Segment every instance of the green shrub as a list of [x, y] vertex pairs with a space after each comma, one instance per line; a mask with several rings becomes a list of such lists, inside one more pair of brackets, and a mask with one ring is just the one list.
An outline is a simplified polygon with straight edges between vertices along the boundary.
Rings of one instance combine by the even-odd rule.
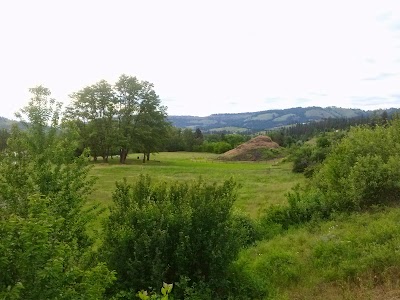
[[214, 153], [219, 154], [225, 153], [226, 152], [232, 149], [232, 147], [229, 143], [225, 142], [218, 142], [215, 146]]
[[308, 145], [303, 145], [303, 146], [297, 149], [293, 155], [292, 153], [293, 163], [293, 167], [292, 171], [297, 173], [301, 173], [305, 171], [307, 167], [311, 165], [312, 161], [311, 156], [312, 158], [312, 148]]
[[397, 119], [388, 128], [378, 127], [374, 129], [358, 127], [352, 129], [326, 160], [319, 172], [315, 174], [312, 184], [316, 187], [328, 205], [338, 211], [349, 211], [365, 207], [371, 205], [384, 203], [389, 200], [398, 200], [400, 189], [400, 176], [399, 161], [400, 157], [397, 150], [400, 148], [400, 144], [399, 140], [395, 138], [399, 134], [400, 128], [400, 123]]
[[261, 239], [262, 235], [260, 226], [259, 222], [244, 214], [240, 212], [237, 212], [232, 215], [233, 221], [233, 225], [237, 234], [237, 239], [240, 240], [242, 245], [247, 246], [254, 244], [257, 240]]
[[0, 218], [0, 271], [0, 299], [101, 299], [105, 290], [115, 279], [114, 273], [109, 271], [103, 263], [88, 264], [90, 253], [76, 242], [65, 240], [59, 234], [64, 230], [63, 219], [52, 213], [48, 207], [50, 199], [35, 197], [28, 204], [29, 213], [27, 217], [12, 215], [4, 219]]
[[[236, 198], [235, 183], [231, 180], [225, 182], [221, 185], [209, 184], [201, 180], [190, 184], [182, 183], [152, 185], [149, 177], [142, 176], [135, 184], [131, 185], [126, 182], [118, 183], [116, 190], [113, 195], [114, 205], [105, 226], [105, 238], [103, 248], [103, 252], [110, 268], [116, 270], [118, 275], [118, 284], [115, 289], [136, 291], [156, 286], [160, 282], [177, 282], [184, 277], [191, 279], [191, 284], [203, 282], [214, 290], [222, 288], [226, 282], [225, 278], [230, 264], [236, 257], [243, 244], [253, 239], [251, 225], [247, 228], [241, 228], [235, 224], [246, 223], [245, 219], [233, 215], [232, 207]], [[178, 287], [175, 292], [180, 292]]]
[[291, 192], [287, 194], [288, 205], [275, 205], [268, 208], [261, 220], [264, 238], [271, 238], [285, 230], [289, 229], [290, 227], [316, 220], [324, 219], [330, 216], [332, 212], [331, 208], [326, 206], [324, 202], [321, 200], [321, 196], [317, 191], [307, 187], [307, 192], [305, 192], [298, 187]]
[[193, 150], [197, 150], [196, 149], [199, 151], [212, 153], [221, 154], [226, 152], [232, 149], [233, 147], [227, 142], [223, 141], [215, 142], [211, 142], [205, 141], [204, 143], [197, 148]]
[[340, 140], [336, 133], [330, 133], [330, 135], [323, 134], [316, 139], [315, 145], [308, 144], [304, 144], [299, 147], [293, 147], [290, 157], [293, 161], [293, 172], [302, 173], [308, 178], [310, 178], [318, 168], [319, 165], [326, 159], [327, 155], [332, 151], [333, 145], [337, 143], [337, 140]]

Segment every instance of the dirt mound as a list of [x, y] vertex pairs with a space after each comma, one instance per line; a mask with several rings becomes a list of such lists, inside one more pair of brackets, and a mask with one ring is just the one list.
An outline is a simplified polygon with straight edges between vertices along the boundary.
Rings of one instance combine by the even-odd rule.
[[280, 153], [278, 144], [272, 141], [270, 137], [261, 135], [252, 139], [247, 142], [242, 144], [237, 147], [222, 154], [220, 158], [226, 160], [250, 160], [254, 161], [261, 160], [266, 160], [277, 157]]

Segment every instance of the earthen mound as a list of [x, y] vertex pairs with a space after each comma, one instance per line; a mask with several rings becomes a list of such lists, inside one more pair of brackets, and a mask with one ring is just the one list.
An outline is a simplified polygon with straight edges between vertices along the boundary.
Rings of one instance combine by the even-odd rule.
[[230, 160], [253, 161], [266, 160], [270, 159], [275, 158], [280, 155], [279, 146], [277, 143], [272, 141], [270, 137], [261, 135], [251, 139], [247, 142], [242, 144], [237, 147], [222, 154], [220, 158], [224, 160]]

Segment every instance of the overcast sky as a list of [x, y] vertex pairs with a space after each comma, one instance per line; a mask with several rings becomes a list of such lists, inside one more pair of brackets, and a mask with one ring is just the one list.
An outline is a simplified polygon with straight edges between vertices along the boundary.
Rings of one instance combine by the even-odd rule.
[[311, 1], [237, 1], [227, 0], [177, 1], [171, 0], [149, 1], [92, 1], [86, 0], [70, 1], [22, 1], [0, 1], [0, 116], [12, 118], [14, 113], [26, 104], [29, 98], [28, 88], [41, 84], [49, 88], [56, 99], [69, 104], [69, 94], [103, 79], [113, 84], [122, 73], [154, 83], [156, 91], [171, 115], [191, 115], [204, 116], [215, 113], [243, 112], [302, 106], [335, 106], [368, 109], [400, 107], [400, 1], [373, 0]]

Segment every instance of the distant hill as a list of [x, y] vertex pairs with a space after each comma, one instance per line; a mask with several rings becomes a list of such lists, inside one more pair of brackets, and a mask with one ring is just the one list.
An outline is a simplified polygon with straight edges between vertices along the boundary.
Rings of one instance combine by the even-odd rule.
[[17, 122], [18, 121], [8, 119], [4, 117], [0, 117], [0, 129], [5, 129], [9, 130], [11, 127], [13, 123]]
[[[330, 118], [348, 118], [367, 117], [375, 114], [380, 115], [384, 110], [379, 110], [367, 111], [359, 109], [351, 109], [336, 107], [308, 107], [304, 108], [300, 107], [285, 109], [242, 113], [224, 114], [213, 114], [207, 117], [187, 116], [168, 116], [169, 121], [175, 126], [181, 128], [189, 128], [194, 129], [199, 128], [203, 131], [224, 132], [251, 132], [272, 129], [298, 123], [305, 123], [313, 121], [317, 121]], [[12, 124], [17, 121], [8, 119], [0, 116], [0, 128], [10, 129]], [[400, 109], [394, 108], [386, 109], [389, 115]]]
[[[366, 117], [376, 113], [381, 113], [383, 110], [375, 111], [367, 111], [359, 109], [351, 109], [336, 107], [308, 107], [304, 108], [300, 107], [285, 109], [231, 114], [213, 114], [206, 117], [184, 116], [169, 116], [169, 119], [174, 126], [181, 128], [199, 128], [203, 131], [219, 131], [236, 132], [255, 131], [271, 129], [298, 123], [306, 123], [312, 121], [316, 121], [329, 118], [345, 118]], [[387, 109], [388, 113], [398, 109]]]

